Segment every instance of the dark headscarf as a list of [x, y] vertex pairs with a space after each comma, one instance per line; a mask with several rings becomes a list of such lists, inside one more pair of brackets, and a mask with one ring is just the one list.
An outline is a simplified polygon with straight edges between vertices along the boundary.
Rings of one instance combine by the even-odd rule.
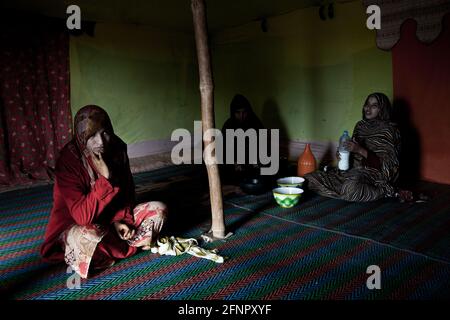
[[114, 134], [113, 128], [109, 117], [106, 111], [100, 107], [96, 105], [88, 105], [83, 107], [79, 110], [75, 116], [74, 122], [74, 126], [75, 134], [77, 145], [81, 152], [85, 150], [88, 139], [101, 129], [105, 129], [110, 135]]
[[[390, 121], [391, 119], [392, 111], [392, 107], [388, 97], [385, 94], [376, 92], [371, 94], [367, 97], [365, 101], [364, 106], [367, 105], [368, 101], [371, 97], [373, 97], [377, 100], [380, 110], [377, 119], [384, 121]], [[364, 107], [363, 106], [362, 114], [362, 118], [365, 119]]]
[[249, 113], [253, 113], [250, 103], [246, 97], [240, 94], [236, 94], [233, 98], [230, 104], [230, 117], [234, 117], [234, 113], [238, 110], [243, 109]]
[[[250, 103], [246, 97], [241, 94], [236, 94], [233, 98], [230, 104], [230, 117], [225, 123], [222, 130], [229, 129], [236, 129], [240, 128], [246, 130], [252, 128], [256, 130], [264, 128], [261, 122], [253, 111]], [[247, 119], [243, 122], [239, 122], [235, 117], [235, 112], [242, 109], [247, 112]]]

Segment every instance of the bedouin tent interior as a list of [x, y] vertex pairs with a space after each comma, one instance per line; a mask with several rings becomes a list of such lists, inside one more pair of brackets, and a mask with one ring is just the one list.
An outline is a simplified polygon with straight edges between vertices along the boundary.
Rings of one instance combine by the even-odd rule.
[[[187, 300], [225, 299], [244, 300], [362, 300], [449, 299], [450, 293], [450, 0], [383, 1], [271, 0], [246, 1], [206, 0], [207, 40], [213, 84], [214, 127], [220, 129], [230, 115], [230, 102], [237, 92], [245, 96], [265, 128], [279, 130], [279, 168], [275, 174], [264, 177], [271, 181], [266, 191], [255, 194], [239, 184], [221, 182], [220, 189], [227, 238], [202, 238], [211, 228], [212, 215], [208, 169], [204, 163], [173, 163], [172, 149], [181, 142], [170, 138], [177, 128], [191, 133], [189, 146], [201, 147], [202, 137], [195, 136], [195, 121], [202, 121], [199, 63], [191, 0], [71, 1], [6, 0], [1, 2], [0, 55], [0, 297], [15, 300], [68, 300], [89, 299], [120, 300], [148, 299]], [[73, 117], [81, 107], [91, 104], [99, 105], [108, 112], [116, 134], [128, 145], [128, 154], [138, 202], [157, 200], [166, 203], [170, 211], [161, 235], [197, 239], [201, 248], [216, 249], [225, 259], [222, 264], [186, 253], [174, 256], [142, 251], [80, 281], [78, 286], [70, 286], [73, 276], [64, 262], [53, 264], [43, 262], [39, 252], [53, 204], [54, 168], [60, 149], [73, 138]], [[393, 105], [393, 116], [401, 133], [400, 186], [426, 197], [404, 202], [392, 197], [366, 202], [354, 202], [318, 195], [306, 187], [296, 206], [284, 208], [277, 204], [272, 191], [278, 178], [298, 175], [298, 160], [309, 143], [319, 171], [336, 164], [337, 143], [344, 129], [351, 133], [361, 116], [366, 97], [372, 92], [386, 93]], [[66, 23], [71, 13], [66, 12], [68, 5], [78, 5], [81, 15], [81, 30], [69, 30]], [[381, 10], [381, 29], [369, 29], [367, 7], [376, 4]], [[371, 279], [370, 265], [379, 267], [381, 279]], [[372, 280], [381, 281], [381, 289], [369, 285]], [[191, 159], [203, 155], [194, 149]]]

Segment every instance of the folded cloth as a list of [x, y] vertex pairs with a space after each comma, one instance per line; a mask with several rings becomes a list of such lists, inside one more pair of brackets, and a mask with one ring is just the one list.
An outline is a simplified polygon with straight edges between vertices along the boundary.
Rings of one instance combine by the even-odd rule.
[[217, 249], [210, 250], [199, 247], [196, 239], [190, 238], [187, 239], [173, 236], [169, 237], [165, 237], [158, 238], [156, 242], [152, 245], [151, 252], [154, 253], [158, 253], [161, 255], [171, 255], [175, 256], [187, 253], [197, 257], [206, 259], [211, 260], [217, 263], [224, 263], [224, 258], [217, 254]]

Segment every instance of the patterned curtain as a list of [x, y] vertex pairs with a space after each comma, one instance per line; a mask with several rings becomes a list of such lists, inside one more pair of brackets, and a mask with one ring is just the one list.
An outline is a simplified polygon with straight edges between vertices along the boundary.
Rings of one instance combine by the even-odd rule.
[[69, 36], [59, 24], [45, 22], [41, 20], [27, 23], [22, 20], [2, 21], [0, 32], [0, 185], [11, 185], [28, 184], [38, 180], [50, 180], [59, 150], [71, 139], [72, 131], [72, 125], [69, 94]]
[[414, 19], [417, 23], [417, 28], [416, 35], [419, 40], [425, 43], [430, 43], [436, 39], [442, 30], [442, 23], [444, 15], [450, 12], [450, 0], [363, 0], [364, 6], [377, 5], [380, 7], [381, 15], [381, 29], [377, 31], [377, 45], [380, 49], [389, 50], [399, 41], [402, 24], [408, 19]]

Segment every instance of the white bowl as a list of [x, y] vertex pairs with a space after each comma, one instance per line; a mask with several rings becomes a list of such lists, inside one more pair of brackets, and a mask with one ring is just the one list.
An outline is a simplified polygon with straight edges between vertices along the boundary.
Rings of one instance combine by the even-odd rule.
[[277, 184], [281, 187], [300, 187], [304, 184], [302, 183], [306, 180], [302, 177], [294, 176], [290, 177], [287, 177], [281, 178], [277, 180]]

